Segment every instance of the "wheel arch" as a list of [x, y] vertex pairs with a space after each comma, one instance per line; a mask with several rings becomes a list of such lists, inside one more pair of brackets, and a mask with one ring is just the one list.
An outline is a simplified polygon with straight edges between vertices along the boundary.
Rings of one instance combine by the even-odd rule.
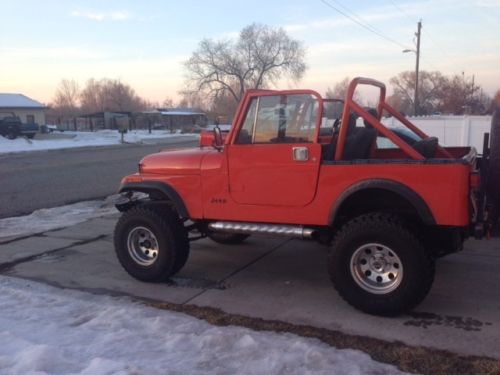
[[[435, 225], [436, 221], [429, 207], [422, 197], [408, 186], [396, 181], [383, 179], [373, 179], [359, 182], [351, 186], [342, 193], [331, 208], [328, 222], [330, 226], [334, 226], [339, 222], [339, 218], [348, 213], [350, 208], [355, 207], [361, 210], [360, 214], [377, 209], [388, 209], [413, 210], [413, 212], [421, 221], [424, 225]], [[368, 200], [374, 196], [376, 200]], [[364, 206], [362, 206], [367, 203], [371, 203]], [[390, 199], [390, 204], [387, 203]]]
[[[136, 182], [123, 184], [120, 186], [119, 193], [134, 192], [139, 192], [148, 194], [153, 201], [168, 201], [172, 203], [181, 219], [185, 219], [189, 218], [189, 213], [180, 195], [173, 187], [166, 183], [157, 181], [144, 181], [142, 182]], [[130, 202], [126, 202], [122, 204], [117, 204], [117, 209], [121, 211], [126, 210], [130, 204]]]

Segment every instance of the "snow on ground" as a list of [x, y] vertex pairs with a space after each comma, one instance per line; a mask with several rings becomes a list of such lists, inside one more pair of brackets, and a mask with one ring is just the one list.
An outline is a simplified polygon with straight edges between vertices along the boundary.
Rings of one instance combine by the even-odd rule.
[[[54, 139], [35, 139], [31, 140], [24, 138], [18, 138], [14, 140], [10, 140], [0, 136], [0, 153], [23, 152], [67, 148], [96, 146], [117, 145], [121, 143], [121, 134], [116, 130], [103, 130], [94, 132], [78, 132], [66, 131], [63, 133], [57, 133], [53, 135]], [[146, 143], [162, 139], [176, 137], [191, 137], [194, 139], [198, 138], [199, 134], [187, 134], [171, 133], [167, 131], [154, 130], [151, 134], [146, 130], [136, 130], [127, 132], [124, 136], [124, 142], [129, 143]]]
[[68, 205], [45, 209], [36, 210], [29, 215], [9, 218], [0, 219], [0, 238], [5, 237], [33, 234], [70, 226], [86, 221], [93, 218], [118, 213], [113, 204], [113, 200], [115, 196], [110, 196], [104, 201], [86, 201]]
[[304, 338], [290, 334], [254, 331], [238, 327], [217, 327], [187, 315], [157, 309], [134, 302], [129, 299], [95, 295], [77, 291], [63, 290], [29, 281], [0, 276], [0, 374], [7, 374], [189, 374], [276, 374], [280, 373], [295, 374], [313, 373], [326, 374], [400, 374], [395, 367], [376, 362], [360, 351], [335, 349], [315, 339]]

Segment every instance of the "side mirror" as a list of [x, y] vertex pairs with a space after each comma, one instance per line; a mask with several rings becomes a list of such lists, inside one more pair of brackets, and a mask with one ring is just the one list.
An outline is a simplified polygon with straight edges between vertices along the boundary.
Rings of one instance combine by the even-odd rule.
[[218, 125], [216, 125], [213, 130], [214, 134], [213, 146], [218, 150], [221, 150], [223, 145], [223, 139], [222, 135], [221, 130]]

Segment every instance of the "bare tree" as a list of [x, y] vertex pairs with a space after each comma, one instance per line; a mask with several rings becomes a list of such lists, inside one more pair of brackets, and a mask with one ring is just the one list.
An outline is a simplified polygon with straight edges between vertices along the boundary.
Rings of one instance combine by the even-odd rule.
[[93, 78], [88, 80], [86, 86], [82, 91], [80, 96], [83, 111], [89, 113], [103, 111], [135, 111], [147, 108], [148, 104], [136, 94], [134, 89], [118, 80], [104, 79], [97, 81]]
[[48, 116], [53, 118], [56, 122], [60, 124], [64, 123], [68, 125], [79, 113], [79, 98], [80, 92], [78, 83], [71, 79], [63, 79], [58, 86], [52, 103], [50, 112]]
[[158, 101], [146, 100], [144, 100], [144, 109], [146, 110], [150, 110], [157, 109], [162, 107]]
[[232, 96], [228, 92], [218, 96], [212, 101], [210, 109], [208, 112], [209, 116], [210, 117], [219, 122], [227, 124], [231, 123], [234, 117], [236, 111], [237, 105]]
[[500, 90], [497, 90], [491, 101], [488, 111], [490, 113], [492, 113], [496, 108], [500, 108]]
[[[339, 82], [335, 84], [333, 88], [328, 87], [327, 92], [326, 90], [325, 96], [326, 98], [343, 99], [345, 98], [349, 84], [351, 80], [349, 77], [345, 77], [344, 79]], [[357, 92], [355, 92], [353, 96], [354, 100], [359, 103], [362, 99], [361, 95]]]
[[103, 104], [101, 100], [101, 87], [100, 83], [93, 78], [92, 78], [87, 81], [84, 89], [82, 91], [80, 96], [81, 102], [81, 108], [83, 112], [88, 113], [101, 111], [104, 109]]
[[480, 114], [487, 111], [491, 103], [491, 99], [482, 89], [479, 85], [476, 85], [473, 79], [462, 74], [463, 75], [455, 75], [449, 78], [445, 87], [442, 110], [448, 112], [456, 114], [462, 114], [466, 113], [475, 114]]
[[[441, 108], [444, 96], [444, 92], [448, 79], [439, 72], [431, 72], [421, 71], [419, 74], [419, 109], [420, 113], [427, 114], [432, 113]], [[413, 113], [414, 109], [415, 75], [414, 71], [405, 71], [390, 79], [390, 82], [393, 87], [393, 92], [392, 96], [388, 98], [389, 103], [402, 112], [407, 113]]]
[[205, 39], [201, 41], [198, 48], [185, 63], [187, 71], [187, 84], [191, 91], [202, 91], [215, 98], [226, 93], [230, 94], [234, 101], [239, 102], [245, 90], [252, 88], [262, 88], [275, 83], [283, 77], [289, 77], [295, 80], [301, 79], [306, 69], [306, 65], [304, 61], [305, 49], [300, 42], [289, 37], [283, 28], [275, 28], [258, 24], [252, 24], [241, 31], [237, 41], [222, 40], [216, 41]]
[[79, 103], [79, 96], [80, 92], [78, 83], [75, 80], [63, 79], [59, 84], [55, 94], [54, 101], [53, 101], [55, 106], [63, 108], [77, 108]]
[[172, 98], [168, 97], [166, 97], [162, 104], [163, 107], [166, 108], [171, 108], [175, 107], [174, 100]]
[[[473, 80], [462, 75], [456, 75], [448, 77], [437, 71], [433, 72], [421, 71], [419, 77], [419, 112], [423, 114], [431, 114], [437, 111], [441, 112], [457, 114], [470, 113], [477, 114], [484, 113], [487, 109], [491, 99], [485, 94], [480, 86], [475, 84]], [[398, 76], [391, 78], [390, 82], [394, 91], [392, 96], [388, 98], [390, 104], [400, 111], [407, 113], [413, 113], [414, 103], [415, 72], [407, 72], [398, 73]]]
[[192, 91], [180, 91], [181, 99], [178, 104], [179, 107], [188, 108], [196, 108], [204, 110], [209, 106], [206, 99], [200, 92]]

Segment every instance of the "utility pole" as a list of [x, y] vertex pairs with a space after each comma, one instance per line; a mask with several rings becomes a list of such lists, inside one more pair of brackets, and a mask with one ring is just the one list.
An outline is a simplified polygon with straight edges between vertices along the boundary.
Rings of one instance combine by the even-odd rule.
[[417, 116], [419, 111], [418, 112], [419, 106], [418, 96], [419, 76], [419, 69], [420, 47], [420, 41], [422, 22], [421, 20], [418, 22], [417, 33], [415, 33], [417, 39], [416, 48], [416, 67], [415, 88], [414, 107], [414, 111], [416, 117]]

